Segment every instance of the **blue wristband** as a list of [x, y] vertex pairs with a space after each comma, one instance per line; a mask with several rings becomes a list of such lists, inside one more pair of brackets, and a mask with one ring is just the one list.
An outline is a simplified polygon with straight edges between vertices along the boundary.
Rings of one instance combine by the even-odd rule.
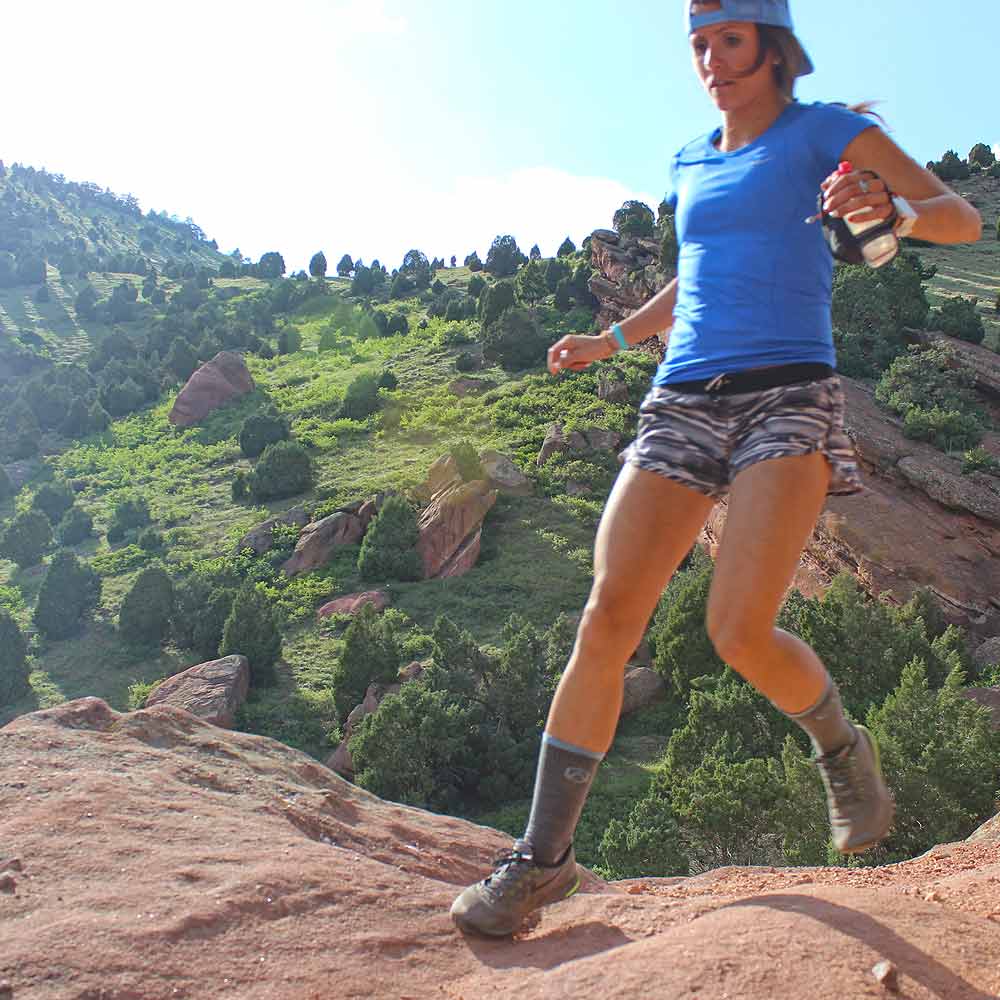
[[616, 323], [611, 326], [611, 331], [614, 337], [620, 346], [621, 349], [627, 349], [629, 346], [623, 335], [620, 324]]

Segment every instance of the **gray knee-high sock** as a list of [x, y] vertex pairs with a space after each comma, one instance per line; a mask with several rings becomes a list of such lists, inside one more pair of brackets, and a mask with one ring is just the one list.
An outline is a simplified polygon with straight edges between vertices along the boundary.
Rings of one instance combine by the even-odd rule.
[[531, 812], [524, 838], [532, 845], [535, 859], [543, 864], [554, 864], [561, 859], [570, 845], [593, 779], [604, 754], [593, 752], [556, 739], [547, 733], [543, 734], [537, 769]]
[[855, 741], [856, 731], [846, 717], [836, 685], [829, 679], [827, 689], [815, 705], [804, 712], [795, 714], [785, 713], [799, 725], [810, 736], [815, 752], [819, 755], [827, 754], [838, 750]]

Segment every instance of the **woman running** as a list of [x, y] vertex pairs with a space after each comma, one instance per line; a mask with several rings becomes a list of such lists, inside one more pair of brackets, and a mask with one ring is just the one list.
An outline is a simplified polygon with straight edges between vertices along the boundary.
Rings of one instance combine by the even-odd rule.
[[[821, 190], [830, 217], [891, 222], [897, 233], [939, 243], [976, 241], [982, 232], [979, 212], [900, 150], [870, 118], [838, 105], [797, 103], [794, 82], [813, 67], [794, 33], [787, 0], [684, 0], [694, 70], [721, 114], [721, 128], [686, 145], [671, 161], [667, 202], [674, 210], [680, 252], [677, 277], [628, 319], [597, 336], [565, 336], [548, 350], [549, 370], [578, 369], [669, 329], [666, 356], [640, 409], [638, 436], [628, 450], [596, 535], [593, 586], [544, 730], [528, 829], [486, 879], [462, 891], [450, 909], [461, 930], [499, 936], [512, 934], [533, 909], [570, 896], [579, 885], [572, 840], [594, 774], [613, 740], [623, 698], [623, 666], [639, 642], [664, 587], [699, 535], [716, 500], [729, 492], [725, 533], [717, 554], [707, 612], [707, 631], [721, 658], [809, 734], [826, 790], [834, 845], [843, 853], [860, 853], [888, 833], [894, 811], [871, 733], [846, 718], [836, 686], [815, 652], [799, 638], [774, 626], [779, 608], [828, 494], [852, 494], [861, 488], [853, 449], [843, 427], [843, 393], [836, 373], [830, 311], [833, 261], [820, 225], [808, 224]], [[839, 162], [848, 160], [856, 169], [838, 174]]]

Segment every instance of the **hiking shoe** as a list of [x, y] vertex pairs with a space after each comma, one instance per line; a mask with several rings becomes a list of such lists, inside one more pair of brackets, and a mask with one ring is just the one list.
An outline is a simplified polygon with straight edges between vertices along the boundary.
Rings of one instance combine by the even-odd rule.
[[894, 814], [894, 804], [882, 776], [877, 742], [865, 726], [855, 725], [857, 736], [853, 744], [816, 758], [826, 791], [834, 845], [843, 854], [861, 853], [876, 844], [888, 833]]
[[537, 908], [569, 897], [579, 888], [580, 882], [572, 844], [561, 861], [554, 865], [546, 865], [534, 861], [531, 845], [523, 840], [517, 840], [511, 850], [494, 859], [494, 871], [482, 881], [467, 888], [455, 900], [450, 911], [453, 920], [462, 932], [496, 936], [510, 936], [521, 926], [524, 918]]

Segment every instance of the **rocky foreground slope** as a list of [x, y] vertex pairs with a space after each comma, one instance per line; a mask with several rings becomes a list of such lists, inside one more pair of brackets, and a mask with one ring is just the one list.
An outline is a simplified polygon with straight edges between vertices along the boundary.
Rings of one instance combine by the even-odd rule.
[[91, 697], [18, 718], [0, 731], [0, 999], [77, 1000], [392, 998], [656, 998], [695, 1000], [787, 998], [825, 1000], [891, 995], [893, 969], [881, 985], [872, 970], [882, 961], [893, 964], [899, 997], [980, 1000], [1000, 996], [1000, 817], [967, 842], [939, 847], [921, 859], [882, 869], [726, 869], [690, 879], [646, 879], [610, 884], [590, 877], [583, 893], [545, 912], [516, 942], [463, 939], [453, 928], [446, 911], [458, 888], [481, 875], [508, 838], [470, 823], [384, 802], [342, 780], [305, 755], [265, 738], [220, 730], [171, 705], [123, 715]]

